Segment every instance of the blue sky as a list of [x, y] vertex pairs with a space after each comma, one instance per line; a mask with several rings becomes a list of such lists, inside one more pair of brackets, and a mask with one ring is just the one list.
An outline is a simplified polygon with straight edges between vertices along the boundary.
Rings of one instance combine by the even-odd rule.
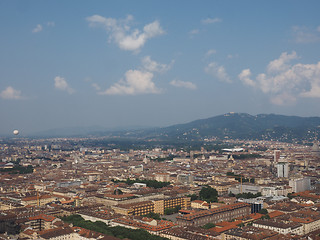
[[141, 1], [22, 1], [0, 1], [0, 109], [1, 113], [0, 134], [9, 134], [14, 129], [19, 129], [21, 133], [26, 134], [49, 129], [76, 126], [100, 126], [108, 128], [131, 126], [165, 126], [213, 116], [229, 112], [245, 112], [250, 114], [269, 113], [304, 116], [320, 116], [320, 1], [214, 1]]

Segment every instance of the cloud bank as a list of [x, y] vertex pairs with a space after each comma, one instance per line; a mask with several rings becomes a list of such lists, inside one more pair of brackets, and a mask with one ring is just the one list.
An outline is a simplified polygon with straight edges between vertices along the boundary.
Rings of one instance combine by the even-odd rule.
[[256, 76], [255, 79], [251, 78], [252, 73], [250, 69], [244, 69], [238, 76], [243, 83], [243, 84], [260, 90], [264, 93], [269, 95], [271, 103], [278, 105], [286, 105], [295, 103], [298, 98], [320, 98], [320, 62], [313, 64], [301, 64], [303, 63], [292, 64], [291, 61], [299, 59], [299, 58], [294, 50], [290, 55], [286, 52], [281, 54], [279, 58], [272, 61], [266, 66], [266, 73], [261, 73]]

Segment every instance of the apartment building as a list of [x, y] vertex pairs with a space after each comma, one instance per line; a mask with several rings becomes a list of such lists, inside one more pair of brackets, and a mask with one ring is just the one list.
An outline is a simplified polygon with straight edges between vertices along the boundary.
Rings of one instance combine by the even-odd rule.
[[205, 210], [195, 211], [189, 214], [177, 216], [177, 224], [181, 226], [202, 226], [209, 222], [213, 223], [217, 223], [223, 221], [229, 221], [235, 218], [242, 216], [246, 216], [250, 214], [251, 212], [251, 208], [249, 204], [245, 203], [234, 203], [236, 204], [232, 204], [207, 210]]

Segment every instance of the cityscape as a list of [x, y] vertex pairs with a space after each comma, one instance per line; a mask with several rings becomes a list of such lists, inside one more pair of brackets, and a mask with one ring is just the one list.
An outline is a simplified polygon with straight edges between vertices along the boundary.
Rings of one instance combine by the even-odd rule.
[[0, 3], [0, 240], [268, 240], [320, 240], [320, 1], [277, 0], [261, 1], [177, 0], [173, 1], [127, 0], [83, 0], [71, 1], [11, 0]]
[[[31, 139], [19, 137], [19, 132], [15, 129], [13, 138], [3, 138], [0, 143], [1, 168], [0, 225], [3, 239], [204, 239], [319, 239], [320, 229], [320, 153], [319, 142], [313, 139], [311, 145], [261, 140], [203, 139], [203, 144], [199, 149], [190, 142], [189, 146], [176, 148], [177, 143], [171, 143], [171, 148], [163, 147], [157, 142], [153, 145], [127, 149], [127, 143], [121, 146], [121, 138], [116, 142], [119, 148], [115, 148], [114, 140], [105, 137], [77, 138], [46, 138]], [[141, 230], [134, 235], [130, 229]]]

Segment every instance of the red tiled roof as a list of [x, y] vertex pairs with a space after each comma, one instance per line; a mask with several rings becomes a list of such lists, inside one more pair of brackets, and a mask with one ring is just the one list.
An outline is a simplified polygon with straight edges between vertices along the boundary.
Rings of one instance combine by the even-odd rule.
[[210, 229], [210, 231], [215, 231], [213, 232], [221, 233], [229, 230], [234, 228], [238, 228], [238, 226], [236, 225], [226, 225], [228, 226], [220, 227], [215, 227]]
[[57, 219], [53, 216], [42, 214], [39, 215], [30, 217], [29, 216], [29, 220], [36, 220], [41, 219], [48, 222], [51, 222], [55, 219]]
[[267, 214], [271, 217], [269, 218], [272, 218], [277, 217], [286, 214], [280, 211], [274, 211]]

